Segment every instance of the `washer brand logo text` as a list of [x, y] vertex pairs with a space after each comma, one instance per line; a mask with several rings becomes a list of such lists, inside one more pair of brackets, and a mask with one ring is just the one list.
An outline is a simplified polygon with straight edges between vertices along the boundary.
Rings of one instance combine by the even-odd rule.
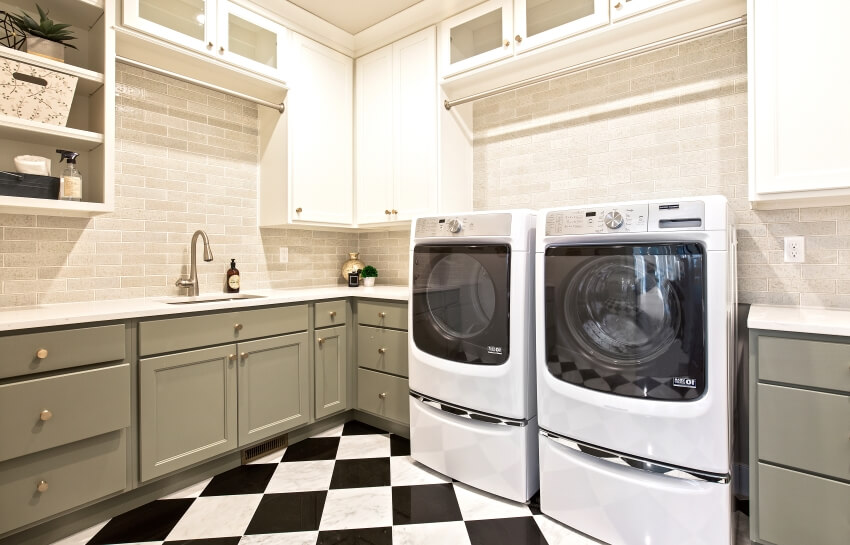
[[503, 350], [502, 347], [493, 346], [489, 346], [488, 345], [487, 350], [489, 354], [496, 354], [501, 355]]
[[674, 377], [673, 381], [673, 385], [677, 387], [690, 388], [696, 388], [696, 379], [687, 377]]

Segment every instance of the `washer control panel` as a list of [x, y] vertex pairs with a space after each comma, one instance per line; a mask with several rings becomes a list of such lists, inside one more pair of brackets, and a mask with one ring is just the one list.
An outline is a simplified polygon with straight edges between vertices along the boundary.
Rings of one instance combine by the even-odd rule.
[[619, 232], [647, 232], [649, 209], [648, 204], [639, 204], [605, 208], [590, 207], [579, 209], [553, 211], [548, 213], [546, 219], [546, 236], [582, 234], [597, 234]]
[[453, 216], [420, 218], [416, 220], [415, 231], [415, 238], [440, 237], [489, 236], [511, 236], [511, 214], [505, 213], [489, 213], [487, 214]]

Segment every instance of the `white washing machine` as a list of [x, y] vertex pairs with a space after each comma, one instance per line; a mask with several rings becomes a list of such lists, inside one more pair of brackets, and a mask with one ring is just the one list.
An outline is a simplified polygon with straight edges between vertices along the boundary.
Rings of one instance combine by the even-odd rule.
[[409, 370], [411, 455], [415, 460], [461, 482], [512, 500], [526, 502], [538, 489], [538, 431], [536, 419], [533, 290], [534, 245], [536, 218], [533, 211], [501, 211], [414, 219], [411, 240], [410, 279], [412, 297], [409, 307]]
[[539, 215], [536, 259], [538, 414], [540, 430], [541, 511], [611, 545], [725, 545], [733, 543], [731, 464], [731, 444], [736, 296], [735, 233], [732, 214], [724, 197], [716, 197], [610, 204], [542, 210]]

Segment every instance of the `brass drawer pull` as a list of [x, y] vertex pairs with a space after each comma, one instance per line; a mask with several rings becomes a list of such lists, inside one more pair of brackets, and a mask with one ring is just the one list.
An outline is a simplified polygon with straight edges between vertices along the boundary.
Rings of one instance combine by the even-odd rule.
[[384, 399], [386, 399], [387, 395], [386, 391], [378, 394], [378, 397], [383, 400]]
[[515, 40], [518, 44], [522, 42], [522, 36], [518, 35], [516, 35], [515, 38]]
[[46, 359], [48, 355], [48, 350], [44, 348], [40, 348], [36, 353], [36, 357], [39, 359]]
[[41, 493], [43, 493], [47, 491], [49, 487], [48, 483], [44, 480], [40, 480], [37, 486], [37, 491]]
[[223, 54], [225, 51], [225, 49], [222, 45], [219, 49], [220, 54]]
[[329, 311], [329, 315], [332, 319], [333, 318], [336, 316], [336, 311]]
[[397, 215], [398, 213], [398, 211], [394, 209], [390, 212], [392, 212], [392, 214]]
[[390, 210], [386, 209], [388, 210], [385, 210], [385, 214], [388, 215], [389, 215], [391, 214]]
[[51, 419], [53, 415], [51, 411], [47, 409], [42, 410], [39, 417], [41, 421], [47, 421]]
[[510, 44], [510, 40], [506, 40], [508, 39], [504, 40], [504, 47], [508, 47]]
[[300, 207], [296, 208], [295, 212], [299, 214], [301, 213], [303, 209]]
[[214, 46], [213, 42], [208, 42], [207, 44], [207, 48], [210, 49]]
[[320, 345], [322, 345], [325, 339], [323, 338], [317, 338], [317, 343]]
[[620, 2], [616, 2], [618, 3], [614, 5], [615, 10], [616, 9], [620, 9], [622, 7], [622, 3]]
[[235, 323], [237, 324], [234, 324], [234, 329], [237, 331], [241, 331], [243, 328], [243, 324], [239, 323]]
[[387, 350], [385, 350], [387, 349], [382, 347], [378, 349], [378, 353], [381, 354], [385, 354]]
[[384, 318], [386, 317], [386, 313], [384, 312], [378, 312], [378, 317], [380, 318]]
[[249, 355], [249, 354], [245, 352], [241, 352], [240, 355], [240, 357], [243, 361], [247, 359]]
[[228, 355], [228, 359], [231, 363], [232, 362], [236, 361], [237, 357], [236, 354], [230, 354]]

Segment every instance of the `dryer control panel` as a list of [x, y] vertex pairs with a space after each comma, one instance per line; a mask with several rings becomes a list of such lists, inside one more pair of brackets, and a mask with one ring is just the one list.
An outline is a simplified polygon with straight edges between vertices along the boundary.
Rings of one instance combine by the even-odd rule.
[[647, 232], [648, 228], [649, 204], [635, 204], [611, 207], [590, 207], [579, 209], [562, 210], [549, 212], [546, 219], [546, 236], [582, 234], [596, 234], [620, 232]]
[[415, 231], [415, 238], [438, 237], [489, 236], [511, 236], [511, 214], [489, 213], [487, 214], [476, 214], [452, 216], [421, 218], [416, 220]]

